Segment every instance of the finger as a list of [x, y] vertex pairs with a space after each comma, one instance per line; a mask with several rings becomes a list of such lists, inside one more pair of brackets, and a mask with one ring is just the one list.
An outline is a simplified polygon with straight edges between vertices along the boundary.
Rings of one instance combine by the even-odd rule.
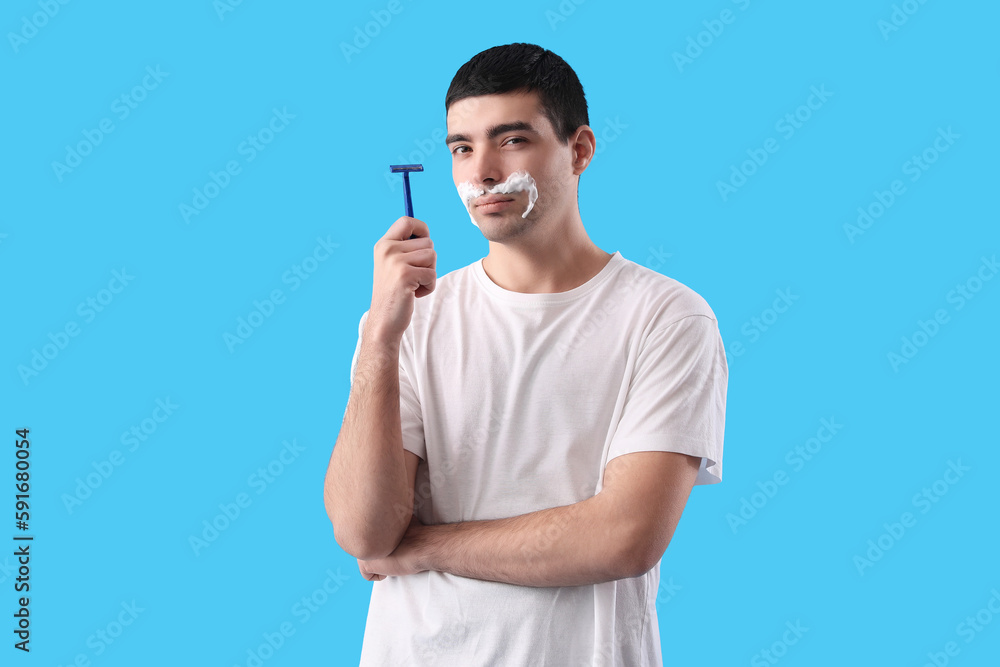
[[425, 289], [428, 293], [432, 291], [436, 283], [436, 271], [432, 268], [419, 268], [414, 270], [413, 275], [418, 284], [417, 290]]
[[432, 248], [423, 248], [415, 250], [404, 252], [406, 260], [411, 266], [429, 268], [435, 268], [436, 264], [436, 251]]
[[[418, 237], [429, 237], [429, 229], [427, 225], [424, 221], [414, 218], [410, 218], [412, 221], [412, 226], [409, 233]], [[410, 238], [409, 234], [406, 238]]]
[[429, 237], [424, 237], [414, 236], [400, 244], [400, 250], [406, 252], [411, 252], [416, 250], [433, 249], [434, 245], [433, 240]]
[[413, 234], [419, 237], [429, 237], [429, 230], [427, 224], [421, 220], [407, 216], [403, 216], [396, 220], [387, 231], [383, 238], [390, 240], [409, 240]]

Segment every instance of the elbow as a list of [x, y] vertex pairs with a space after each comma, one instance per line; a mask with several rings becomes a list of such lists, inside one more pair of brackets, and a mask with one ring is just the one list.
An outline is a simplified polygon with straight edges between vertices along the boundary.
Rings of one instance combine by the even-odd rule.
[[384, 539], [380, 541], [378, 536], [359, 527], [351, 525], [340, 518], [336, 517], [331, 506], [327, 504], [327, 510], [333, 529], [334, 540], [343, 551], [356, 558], [363, 560], [370, 560], [384, 557], [390, 554], [395, 547], [388, 549]]
[[345, 535], [343, 530], [338, 532], [335, 524], [334, 529], [334, 539], [343, 551], [360, 560], [371, 560], [384, 558], [390, 555], [395, 550], [402, 538], [401, 534], [398, 539], [387, 539], [382, 535], [372, 535], [366, 536], [353, 533]]
[[399, 527], [383, 525], [380, 530], [377, 525], [358, 525], [335, 515], [332, 508], [328, 503], [327, 509], [333, 528], [334, 538], [339, 547], [350, 555], [361, 560], [372, 560], [386, 557], [394, 551], [402, 540], [405, 533], [406, 526]]
[[638, 577], [644, 575], [652, 569], [659, 563], [661, 557], [650, 558], [638, 559], [632, 564], [631, 572], [626, 576], [631, 577]]
[[628, 540], [622, 540], [622, 544], [627, 548], [618, 556], [619, 572], [622, 578], [632, 578], [641, 576], [653, 569], [660, 561], [667, 547], [669, 540], [665, 543], [661, 540], [657, 540], [647, 534]]
[[633, 578], [642, 576], [651, 570], [659, 562], [660, 558], [656, 558], [646, 555], [633, 554], [630, 558], [623, 559], [620, 573], [620, 578]]
[[391, 554], [402, 540], [408, 526], [399, 519], [394, 521], [390, 520], [367, 521], [360, 519], [352, 508], [343, 506], [333, 498], [330, 492], [331, 487], [327, 485], [324, 498], [325, 509], [333, 527], [334, 538], [339, 547], [351, 556], [363, 560], [370, 560], [383, 558]]

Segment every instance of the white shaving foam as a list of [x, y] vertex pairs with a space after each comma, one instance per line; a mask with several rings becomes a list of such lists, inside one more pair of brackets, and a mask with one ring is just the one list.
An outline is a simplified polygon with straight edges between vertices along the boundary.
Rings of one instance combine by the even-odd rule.
[[504, 182], [494, 186], [487, 191], [475, 185], [470, 181], [462, 182], [457, 185], [458, 192], [465, 206], [469, 212], [472, 223], [479, 227], [472, 215], [472, 200], [486, 194], [508, 194], [528, 190], [529, 202], [521, 218], [525, 218], [532, 209], [538, 195], [536, 184], [534, 180], [526, 170], [512, 172]]

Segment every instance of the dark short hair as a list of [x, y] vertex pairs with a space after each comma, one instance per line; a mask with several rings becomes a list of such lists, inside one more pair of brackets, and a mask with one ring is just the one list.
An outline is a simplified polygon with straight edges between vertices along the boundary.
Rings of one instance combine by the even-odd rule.
[[565, 144], [581, 125], [589, 125], [587, 105], [583, 88], [574, 70], [558, 55], [537, 45], [524, 43], [515, 43], [489, 48], [477, 54], [457, 70], [446, 94], [445, 107], [446, 114], [452, 104], [462, 99], [482, 95], [538, 91], [544, 114], [550, 121], [558, 138]]

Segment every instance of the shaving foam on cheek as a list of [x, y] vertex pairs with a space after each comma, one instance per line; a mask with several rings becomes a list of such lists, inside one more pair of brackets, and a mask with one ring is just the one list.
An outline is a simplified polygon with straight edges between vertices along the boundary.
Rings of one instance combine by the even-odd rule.
[[460, 198], [461, 197], [463, 204], [469, 212], [472, 223], [478, 227], [478, 225], [472, 216], [471, 211], [471, 201], [477, 197], [484, 195], [485, 191], [476, 187], [470, 182], [466, 181], [458, 184], [457, 187]]
[[492, 187], [487, 191], [475, 185], [469, 181], [458, 183], [457, 189], [463, 203], [469, 212], [472, 223], [479, 227], [472, 215], [472, 200], [486, 194], [509, 194], [522, 191], [527, 191], [529, 196], [528, 206], [522, 215], [524, 219], [532, 209], [538, 195], [536, 183], [526, 170], [519, 170], [510, 174], [504, 182]]

